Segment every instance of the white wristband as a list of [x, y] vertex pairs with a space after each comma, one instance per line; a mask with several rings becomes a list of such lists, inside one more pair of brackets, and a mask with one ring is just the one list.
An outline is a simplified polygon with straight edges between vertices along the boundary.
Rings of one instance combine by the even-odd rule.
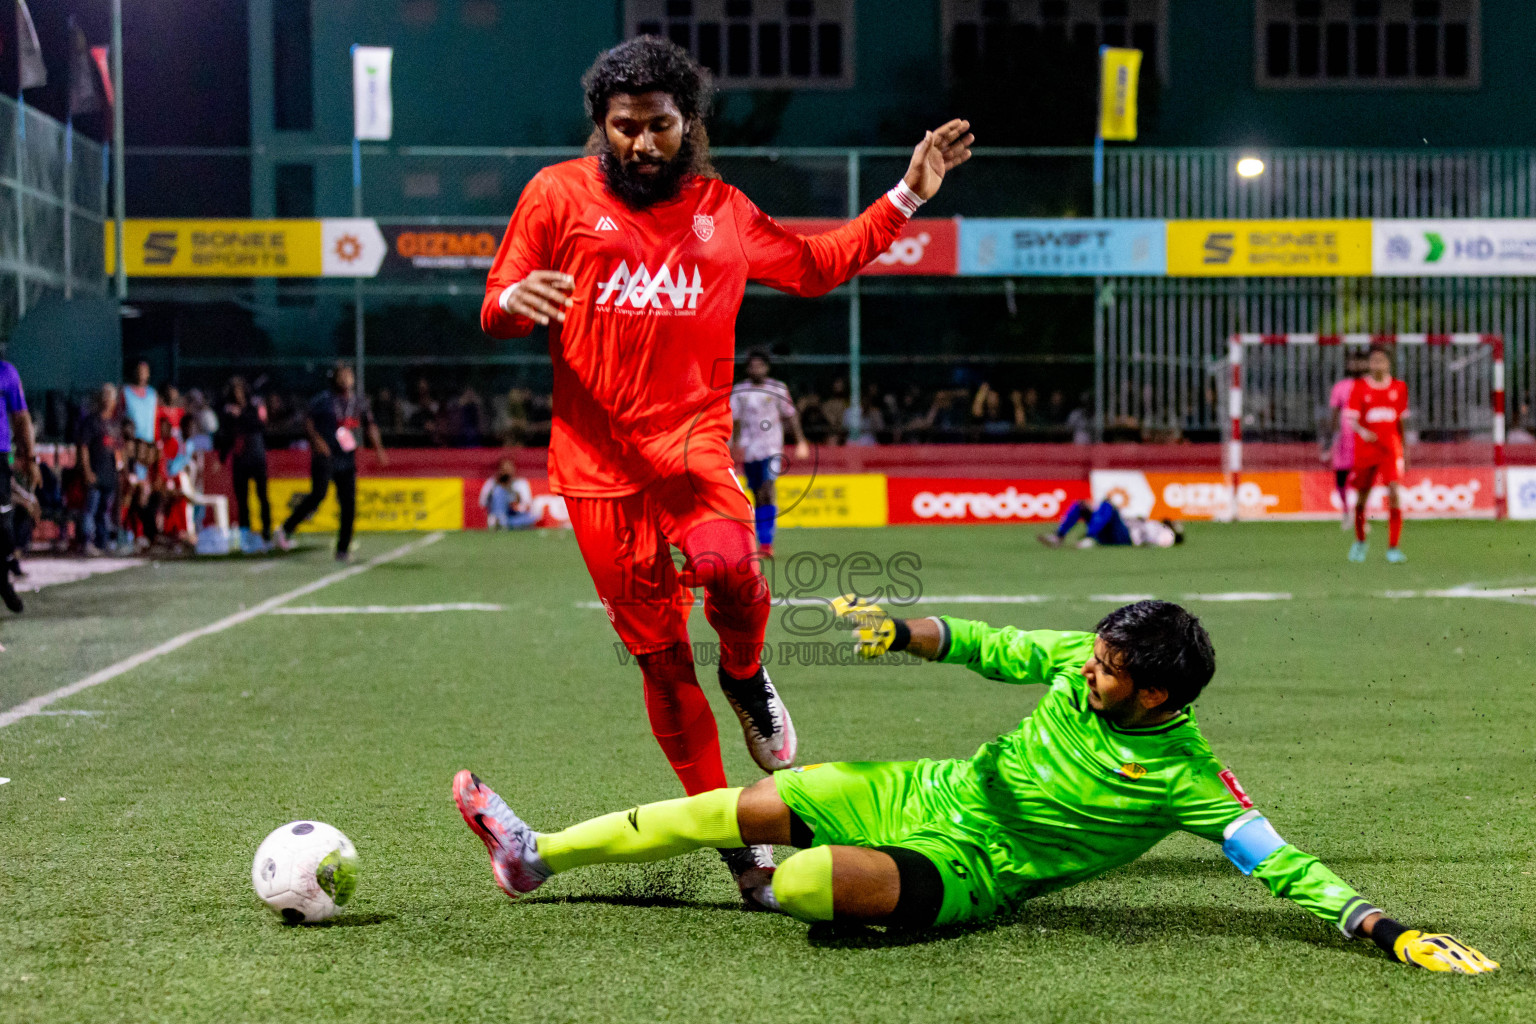
[[925, 201], [901, 179], [886, 195], [888, 199], [909, 219]]
[[509, 298], [514, 290], [518, 285], [519, 282], [507, 286], [501, 293], [498, 300], [498, 304], [503, 312], [512, 315], [512, 311], [509, 307]]

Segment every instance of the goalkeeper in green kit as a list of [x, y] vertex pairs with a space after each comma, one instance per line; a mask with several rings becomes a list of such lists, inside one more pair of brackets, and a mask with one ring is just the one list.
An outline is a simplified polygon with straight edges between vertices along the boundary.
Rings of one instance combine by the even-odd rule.
[[538, 833], [522, 822], [492, 790], [466, 769], [454, 779], [454, 797], [467, 823], [487, 845], [498, 885], [515, 900], [557, 873], [596, 863], [655, 861], [696, 850], [769, 843], [801, 847], [756, 892], [761, 903], [804, 921], [853, 921], [915, 928], [977, 921], [1132, 862], [1172, 832], [1185, 831], [1217, 843], [1237, 868], [1351, 937], [1368, 937], [1395, 959], [1436, 971], [1487, 972], [1499, 965], [1448, 935], [1413, 929], [1385, 916], [1314, 857], [1286, 843], [1210, 750], [1189, 707], [1215, 673], [1214, 649], [1199, 620], [1174, 603], [1144, 600], [1109, 613], [1092, 632], [1026, 631], [947, 616], [903, 621], [856, 597], [833, 601], [833, 608], [854, 631], [856, 650], [866, 659], [897, 651], [968, 668], [991, 680], [1049, 687], [1032, 714], [1011, 732], [985, 744], [968, 760], [828, 763], [783, 770], [746, 789], [724, 789], [612, 813], [554, 833]]

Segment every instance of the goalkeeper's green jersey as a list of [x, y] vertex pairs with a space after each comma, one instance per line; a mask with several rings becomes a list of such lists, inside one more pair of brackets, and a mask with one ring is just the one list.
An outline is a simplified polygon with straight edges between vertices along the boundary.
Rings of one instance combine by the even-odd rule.
[[1350, 935], [1373, 907], [1314, 857], [1284, 842], [1211, 750], [1188, 708], [1160, 726], [1124, 730], [1090, 710], [1083, 666], [1092, 657], [1095, 635], [1087, 632], [1025, 631], [945, 616], [951, 642], [941, 661], [965, 666], [992, 680], [1050, 687], [1032, 714], [1015, 730], [981, 747], [970, 761], [934, 763], [953, 765], [956, 794], [967, 805], [979, 799], [1010, 847], [1005, 870], [1014, 876], [997, 878], [998, 893], [1009, 903], [1073, 885], [1137, 858], [1174, 831], [1185, 831], [1217, 843], [1240, 870], [1263, 881], [1274, 895], [1286, 897]]

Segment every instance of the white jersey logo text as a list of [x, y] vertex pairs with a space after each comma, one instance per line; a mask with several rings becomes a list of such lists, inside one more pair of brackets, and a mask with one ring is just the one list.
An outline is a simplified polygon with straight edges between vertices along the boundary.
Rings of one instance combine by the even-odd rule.
[[635, 309], [666, 309], [662, 302], [664, 296], [673, 310], [695, 310], [703, 290], [700, 272], [697, 265], [692, 269], [691, 280], [687, 269], [680, 264], [674, 270], [664, 264], [653, 274], [644, 264], [638, 264], [632, 273], [626, 261], [621, 261], [600, 289], [596, 302], [597, 306], [631, 307]]

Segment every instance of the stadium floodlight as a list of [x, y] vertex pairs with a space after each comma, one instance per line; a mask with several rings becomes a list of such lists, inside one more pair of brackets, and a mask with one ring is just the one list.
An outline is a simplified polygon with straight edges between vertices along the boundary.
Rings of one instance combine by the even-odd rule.
[[1229, 337], [1228, 364], [1230, 375], [1228, 410], [1231, 421], [1225, 447], [1227, 485], [1230, 491], [1227, 521], [1235, 521], [1239, 514], [1239, 490], [1243, 468], [1244, 450], [1243, 442], [1245, 378], [1252, 370], [1247, 349], [1276, 350], [1290, 348], [1314, 352], [1331, 348], [1352, 347], [1358, 350], [1380, 345], [1434, 351], [1455, 348], [1489, 353], [1491, 366], [1487, 381], [1492, 445], [1494, 516], [1500, 520], [1507, 519], [1505, 352], [1504, 338], [1500, 335], [1472, 333], [1433, 334], [1415, 333], [1383, 334], [1332, 334], [1301, 333], [1279, 334], [1241, 333]]
[[1238, 175], [1244, 178], [1255, 178], [1265, 173], [1266, 165], [1262, 159], [1252, 156], [1248, 156], [1240, 159], [1237, 163], [1235, 169]]

